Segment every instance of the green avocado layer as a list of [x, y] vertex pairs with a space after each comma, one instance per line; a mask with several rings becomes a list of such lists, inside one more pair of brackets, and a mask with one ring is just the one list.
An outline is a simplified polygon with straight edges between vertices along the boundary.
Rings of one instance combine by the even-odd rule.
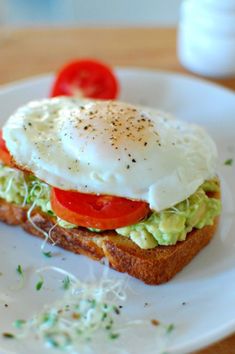
[[[128, 237], [142, 249], [150, 249], [160, 245], [174, 245], [177, 241], [181, 241], [185, 240], [187, 233], [194, 228], [200, 229], [207, 225], [212, 225], [215, 217], [221, 213], [221, 204], [220, 200], [207, 196], [207, 192], [215, 192], [219, 190], [218, 180], [214, 179], [206, 182], [191, 196], [186, 200], [172, 207], [160, 212], [152, 212], [150, 216], [137, 224], [117, 229], [116, 232], [121, 235]], [[22, 172], [0, 164], [0, 197], [9, 202], [24, 206], [39, 207], [44, 213], [57, 217], [51, 209], [50, 200], [50, 187], [45, 183], [33, 176], [25, 174]], [[76, 226], [58, 218], [57, 223], [64, 228], [72, 228]]]
[[217, 199], [209, 197], [206, 193], [219, 191], [218, 180], [214, 179], [206, 182], [200, 186], [198, 190], [186, 200], [172, 207], [160, 212], [154, 212], [146, 219], [134, 225], [117, 229], [116, 232], [124, 236], [128, 237], [142, 249], [150, 249], [160, 245], [173, 245], [177, 243], [177, 241], [183, 241], [186, 239], [186, 235], [194, 228], [200, 229], [207, 225], [212, 225], [215, 217], [219, 215], [221, 211], [221, 201]]
[[[30, 207], [39, 207], [43, 212], [52, 216], [56, 217], [55, 213], [52, 211], [50, 201], [50, 186], [32, 175], [23, 173], [23, 172], [0, 164], [0, 197], [8, 202], [13, 203], [19, 205]], [[57, 223], [61, 226], [65, 228], [72, 228], [76, 227], [76, 226], [61, 219], [57, 217]]]

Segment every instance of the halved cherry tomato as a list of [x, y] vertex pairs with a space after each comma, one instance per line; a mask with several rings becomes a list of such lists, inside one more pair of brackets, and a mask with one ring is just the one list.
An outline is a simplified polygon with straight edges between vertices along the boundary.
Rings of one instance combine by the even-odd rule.
[[149, 213], [149, 208], [147, 203], [140, 201], [134, 201], [124, 198], [112, 196], [88, 194], [77, 192], [60, 190], [56, 188], [52, 188], [51, 197], [51, 202], [52, 208], [56, 215], [64, 220], [79, 226], [81, 226], [101, 229], [104, 230], [113, 229], [133, 224], [145, 217]]
[[74, 61], [66, 65], [59, 71], [52, 89], [51, 96], [52, 97], [64, 95], [67, 96], [76, 96], [88, 98], [101, 99], [115, 99], [118, 94], [118, 83], [114, 73], [109, 67], [102, 63], [95, 60], [86, 59]]
[[0, 130], [0, 161], [1, 161], [5, 164], [9, 166], [12, 166], [11, 159], [12, 161], [11, 156], [6, 146], [6, 144], [2, 136], [2, 130]]

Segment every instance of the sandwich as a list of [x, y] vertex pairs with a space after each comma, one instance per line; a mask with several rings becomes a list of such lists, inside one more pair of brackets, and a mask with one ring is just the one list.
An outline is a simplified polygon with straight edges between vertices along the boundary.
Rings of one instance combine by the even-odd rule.
[[7, 120], [2, 129], [0, 140], [0, 220], [11, 225], [18, 225], [31, 234], [42, 238], [72, 252], [85, 255], [95, 260], [107, 259], [109, 266], [118, 271], [126, 273], [148, 284], [156, 285], [166, 282], [187, 265], [202, 248], [207, 245], [215, 233], [221, 208], [219, 179], [216, 174], [217, 151], [215, 144], [208, 134], [199, 126], [178, 120], [162, 112], [117, 101], [84, 100], [66, 97], [59, 97], [31, 102], [20, 108]]

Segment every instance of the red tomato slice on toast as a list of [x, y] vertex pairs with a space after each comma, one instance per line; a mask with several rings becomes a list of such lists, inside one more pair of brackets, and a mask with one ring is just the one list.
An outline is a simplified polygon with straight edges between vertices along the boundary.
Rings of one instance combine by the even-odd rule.
[[51, 97], [60, 96], [64, 95], [67, 96], [76, 96], [85, 98], [100, 99], [114, 99], [117, 97], [119, 88], [118, 82], [114, 73], [111, 68], [104, 64], [98, 61], [89, 59], [84, 59], [71, 62], [64, 66], [59, 72], [57, 76], [51, 92]]
[[52, 188], [51, 197], [51, 202], [52, 208], [56, 215], [62, 219], [76, 225], [81, 226], [100, 229], [104, 230], [113, 229], [133, 224], [144, 218], [149, 212], [149, 207], [146, 202], [138, 201], [133, 201], [125, 198], [106, 195], [101, 195], [89, 194], [71, 191], [66, 191], [55, 188]]
[[11, 159], [12, 161], [11, 156], [6, 146], [6, 144], [3, 138], [2, 134], [2, 130], [0, 130], [0, 161], [9, 166], [12, 166]]

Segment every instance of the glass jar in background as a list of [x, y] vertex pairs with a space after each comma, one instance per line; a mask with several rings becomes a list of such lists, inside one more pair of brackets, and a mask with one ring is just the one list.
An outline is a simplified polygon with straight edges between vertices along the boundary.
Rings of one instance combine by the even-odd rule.
[[235, 0], [184, 0], [181, 5], [180, 18], [178, 30], [178, 56], [181, 64], [191, 71], [205, 76], [214, 77], [220, 77], [235, 76]]

